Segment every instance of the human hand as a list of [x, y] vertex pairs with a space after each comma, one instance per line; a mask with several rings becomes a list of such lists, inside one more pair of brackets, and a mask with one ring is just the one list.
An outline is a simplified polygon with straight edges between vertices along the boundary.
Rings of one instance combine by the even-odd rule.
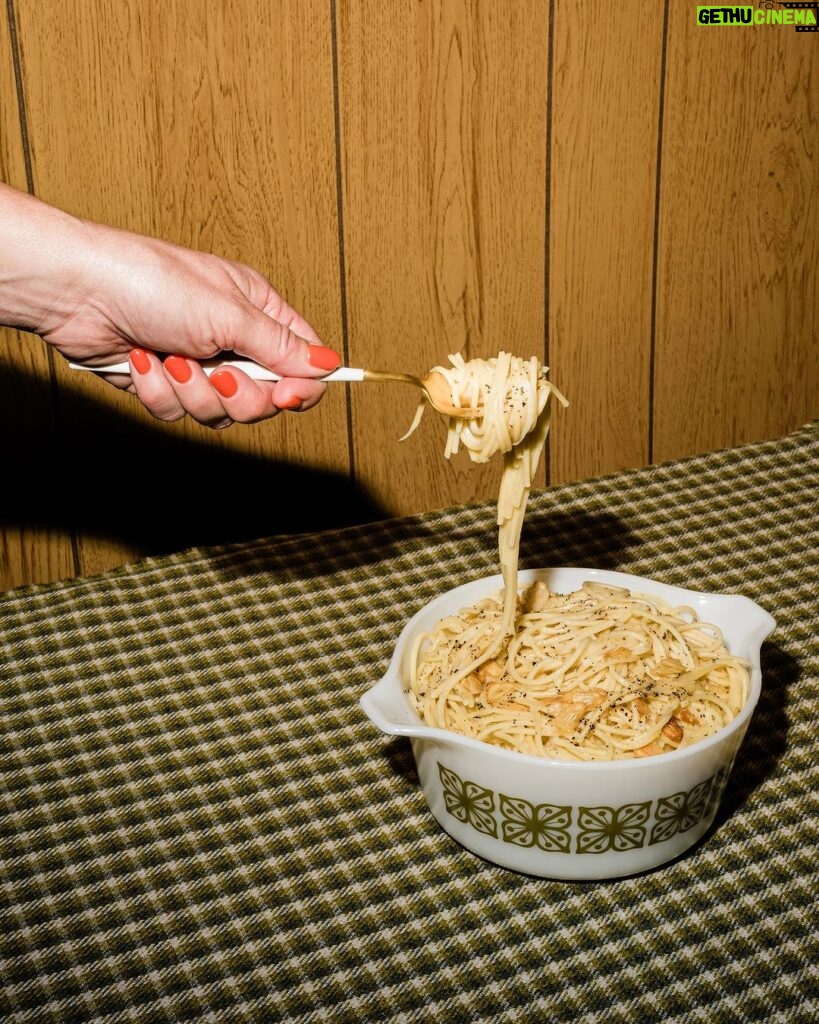
[[[71, 360], [93, 367], [128, 358], [132, 375], [102, 375], [109, 383], [135, 394], [156, 418], [173, 421], [188, 414], [207, 426], [222, 427], [234, 422], [254, 422], [277, 414], [282, 409], [310, 409], [321, 397], [326, 387], [318, 379], [340, 364], [339, 354], [321, 345], [313, 328], [289, 306], [262, 275], [248, 266], [149, 237], [77, 220], [22, 193], [0, 188], [0, 228], [24, 243], [21, 258], [0, 257], [0, 322], [33, 330]], [[198, 361], [225, 353], [238, 353], [272, 369], [283, 378], [276, 382], [254, 381], [236, 368], [221, 370], [207, 378]], [[8, 306], [11, 292], [17, 308]], [[163, 363], [158, 354], [169, 353]]]

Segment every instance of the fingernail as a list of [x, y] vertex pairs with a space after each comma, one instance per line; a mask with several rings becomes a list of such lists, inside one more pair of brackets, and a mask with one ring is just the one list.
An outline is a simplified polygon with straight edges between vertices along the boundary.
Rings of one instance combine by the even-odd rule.
[[276, 406], [280, 409], [291, 411], [300, 410], [303, 405], [303, 399], [295, 395]]
[[341, 362], [341, 357], [338, 352], [320, 345], [308, 345], [308, 360], [311, 365], [322, 370], [331, 371], [337, 369]]
[[173, 355], [169, 355], [165, 360], [163, 364], [175, 381], [179, 383], [185, 383], [191, 378], [192, 370], [187, 361], [181, 357]]
[[147, 374], [151, 368], [151, 363], [146, 351], [139, 349], [133, 349], [130, 354], [130, 361], [134, 369], [141, 375]]
[[236, 379], [229, 371], [221, 370], [210, 376], [210, 383], [214, 388], [222, 397], [229, 398], [234, 396], [237, 390], [238, 384]]

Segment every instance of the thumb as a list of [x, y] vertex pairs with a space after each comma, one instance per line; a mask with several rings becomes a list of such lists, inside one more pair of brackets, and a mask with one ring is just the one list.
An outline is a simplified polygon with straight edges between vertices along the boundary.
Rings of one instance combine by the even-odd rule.
[[309, 378], [321, 377], [334, 370], [341, 364], [341, 357], [338, 352], [321, 344], [317, 339], [315, 343], [306, 341], [292, 330], [249, 304], [244, 309], [240, 322], [232, 332], [231, 343], [234, 351], [286, 377]]

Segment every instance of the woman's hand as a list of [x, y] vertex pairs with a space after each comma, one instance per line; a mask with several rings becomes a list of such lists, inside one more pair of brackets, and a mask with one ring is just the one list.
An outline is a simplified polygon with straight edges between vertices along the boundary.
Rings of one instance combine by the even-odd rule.
[[[219, 428], [234, 422], [254, 422], [274, 415], [283, 409], [309, 409], [320, 400], [326, 387], [317, 379], [339, 366], [339, 354], [321, 345], [312, 327], [282, 299], [263, 275], [245, 265], [148, 237], [77, 219], [6, 186], [0, 185], [0, 237], [5, 242], [0, 253], [0, 322], [37, 333], [69, 359], [92, 367], [129, 359], [132, 375], [103, 375], [111, 384], [134, 393], [152, 414], [162, 420], [176, 420], [188, 414], [205, 425]], [[270, 368], [283, 378], [276, 382], [254, 381], [236, 368], [221, 370], [208, 378], [197, 362], [224, 353], [242, 355]], [[169, 354], [163, 363], [158, 354]]]

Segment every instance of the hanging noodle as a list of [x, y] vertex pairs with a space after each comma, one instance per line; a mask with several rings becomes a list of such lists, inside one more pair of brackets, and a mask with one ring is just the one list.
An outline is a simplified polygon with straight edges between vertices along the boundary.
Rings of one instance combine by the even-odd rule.
[[[528, 495], [549, 428], [551, 392], [567, 405], [535, 358], [527, 361], [500, 352], [498, 359], [465, 361], [458, 355], [450, 356], [452, 368], [435, 367], [450, 384], [453, 405], [483, 410], [473, 419], [449, 419], [446, 458], [464, 447], [475, 462], [484, 462], [502, 451], [504, 463], [498, 503], [499, 549], [504, 591], [440, 621], [432, 631], [418, 636], [408, 658], [408, 697], [424, 722], [520, 752], [571, 760], [621, 759], [653, 755], [686, 746], [718, 731], [738, 714], [748, 696], [748, 664], [730, 655], [716, 626], [699, 622], [691, 608], [672, 608], [658, 599], [589, 581], [572, 594], [555, 594], [540, 581], [519, 595], [517, 577], [520, 536]], [[420, 405], [408, 435], [418, 424], [423, 409]]]
[[[501, 351], [496, 358], [465, 361], [460, 354], [448, 356], [453, 367], [438, 366], [433, 369], [448, 381], [452, 406], [464, 408], [481, 408], [481, 414], [472, 418], [449, 418], [445, 457], [449, 458], [463, 447], [475, 463], [485, 463], [500, 451], [504, 459], [497, 510], [500, 564], [504, 582], [505, 599], [503, 620], [499, 627], [498, 646], [514, 629], [517, 594], [517, 573], [521, 532], [528, 497], [549, 429], [551, 415], [550, 394], [554, 394], [564, 406], [568, 404], [565, 398], [546, 378], [546, 371], [533, 356], [528, 361]], [[415, 430], [425, 408], [422, 401], [405, 439]]]

